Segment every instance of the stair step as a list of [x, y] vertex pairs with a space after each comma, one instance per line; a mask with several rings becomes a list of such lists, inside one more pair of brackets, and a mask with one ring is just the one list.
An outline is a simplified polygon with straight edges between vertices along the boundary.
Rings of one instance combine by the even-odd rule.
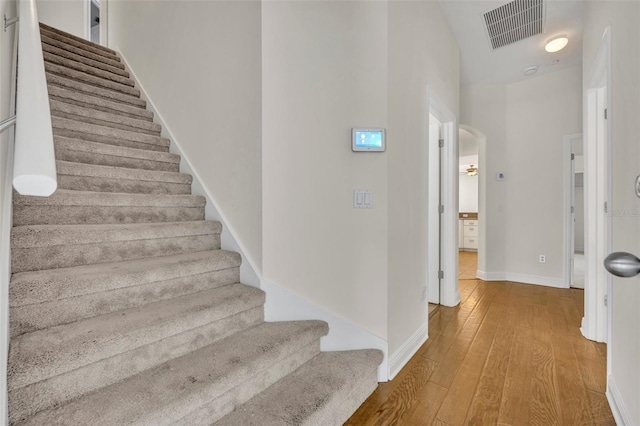
[[111, 101], [98, 96], [94, 96], [71, 90], [66, 89], [62, 87], [49, 84], [48, 87], [49, 98], [55, 100], [82, 107], [118, 115], [139, 120], [153, 121], [153, 112], [135, 106], [131, 106], [123, 103]]
[[[327, 324], [319, 321], [298, 321], [294, 322], [266, 323], [237, 333], [215, 343], [92, 393], [84, 395], [64, 405], [40, 412], [25, 421], [24, 425], [114, 425], [118, 424], [162, 426], [179, 422], [192, 412], [205, 410], [214, 414], [202, 424], [210, 424], [233, 409], [234, 405], [242, 403], [300, 366], [319, 352], [319, 338], [327, 333]], [[12, 422], [20, 420], [12, 416]]]
[[382, 352], [377, 350], [356, 350], [358, 351], [322, 352], [301, 367], [244, 404], [215, 424], [222, 426], [261, 426], [308, 425], [339, 426], [344, 424], [352, 414], [377, 387], [377, 369], [383, 358]]
[[173, 172], [179, 172], [180, 156], [169, 152], [153, 151], [105, 144], [96, 142], [92, 142], [61, 136], [54, 136], [54, 144], [56, 159], [69, 162], [140, 169]]
[[83, 94], [93, 96], [99, 96], [106, 100], [140, 108], [146, 108], [146, 101], [130, 95], [102, 88], [74, 80], [70, 78], [50, 73], [46, 73], [46, 78], [49, 85], [54, 85]]
[[125, 117], [117, 114], [113, 114], [62, 102], [54, 99], [50, 99], [50, 106], [52, 115], [85, 123], [125, 130], [136, 132], [140, 132], [155, 136], [160, 136], [161, 128], [159, 124], [143, 120]]
[[14, 193], [13, 226], [34, 225], [82, 224], [118, 224], [172, 222], [205, 220], [205, 197], [192, 195], [168, 195], [112, 193], [67, 190], [59, 189], [51, 197], [40, 197], [24, 196]]
[[72, 40], [83, 45], [91, 48], [96, 49], [110, 55], [116, 55], [116, 52], [112, 49], [92, 42], [85, 39], [63, 31], [40, 22], [40, 29], [46, 31], [56, 34], [62, 37], [66, 40]]
[[54, 33], [41, 30], [41, 42], [46, 45], [60, 49], [91, 60], [97, 62], [102, 63], [111, 67], [125, 70], [125, 65], [121, 62], [119, 57], [111, 55], [104, 56], [85, 49], [76, 45], [69, 44], [64, 38]]
[[62, 161], [57, 161], [58, 188], [79, 191], [152, 194], [190, 194], [192, 178], [189, 174], [108, 166], [99, 166], [95, 165]]
[[90, 75], [99, 78], [127, 86], [132, 87], [134, 86], [134, 81], [128, 77], [124, 77], [120, 75], [107, 71], [70, 59], [45, 51], [44, 50], [43, 55], [45, 63], [53, 64]]
[[219, 249], [221, 226], [218, 222], [197, 221], [190, 222], [102, 225], [34, 225], [14, 227], [12, 231], [12, 269], [14, 273], [85, 265], [181, 254]]
[[115, 66], [83, 56], [57, 46], [43, 41], [41, 44], [43, 52], [59, 56], [63, 58], [81, 63], [88, 66], [112, 73], [116, 74], [122, 77], [129, 78], [130, 76], [128, 72], [124, 68], [124, 64], [118, 63], [119, 66]]
[[118, 146], [156, 151], [169, 152], [170, 140], [158, 136], [150, 135], [88, 123], [84, 123], [79, 121], [54, 116], [51, 118], [52, 122], [54, 136], [60, 136]]
[[14, 336], [103, 314], [215, 288], [239, 282], [240, 257], [237, 253], [220, 250], [111, 263], [14, 274], [10, 283], [11, 325], [11, 335]]
[[45, 37], [56, 41], [62, 45], [67, 46], [68, 49], [73, 49], [76, 54], [90, 54], [92, 58], [97, 59], [95, 60], [102, 59], [111, 62], [121, 62], [116, 53], [107, 52], [86, 43], [86, 40], [79, 41], [76, 39], [69, 37], [69, 34], [63, 34], [57, 31], [53, 31], [43, 27], [40, 30], [41, 39]]
[[74, 80], [81, 83], [92, 85], [96, 87], [109, 90], [118, 93], [138, 98], [140, 97], [140, 91], [130, 86], [122, 84], [99, 77], [98, 77], [60, 65], [45, 61], [44, 64], [46, 73], [50, 74], [54, 74]]
[[223, 338], [256, 325], [261, 322], [264, 291], [238, 283], [222, 287], [92, 318], [23, 335], [13, 339], [9, 357], [8, 385], [11, 410], [22, 416], [57, 405], [88, 392], [107, 386], [209, 345]]

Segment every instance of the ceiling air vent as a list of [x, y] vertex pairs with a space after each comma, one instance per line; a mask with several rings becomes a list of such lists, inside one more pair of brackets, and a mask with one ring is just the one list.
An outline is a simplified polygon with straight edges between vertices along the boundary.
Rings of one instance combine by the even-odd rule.
[[544, 17], [543, 4], [543, 0], [515, 0], [483, 14], [489, 38], [493, 49], [496, 49], [508, 45], [543, 32]]

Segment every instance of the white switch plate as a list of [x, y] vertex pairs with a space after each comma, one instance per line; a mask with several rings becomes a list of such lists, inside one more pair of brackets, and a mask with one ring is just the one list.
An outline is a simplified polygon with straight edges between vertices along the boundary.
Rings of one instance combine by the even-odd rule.
[[353, 208], [365, 208], [372, 209], [372, 195], [371, 191], [367, 190], [353, 190]]

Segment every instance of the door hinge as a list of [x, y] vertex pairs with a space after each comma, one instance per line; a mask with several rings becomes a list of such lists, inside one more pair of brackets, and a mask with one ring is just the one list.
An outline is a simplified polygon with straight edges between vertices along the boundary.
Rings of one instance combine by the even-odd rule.
[[605, 294], [604, 297], [604, 306], [608, 306], [608, 295]]
[[439, 208], [439, 213], [442, 213], [440, 214], [444, 213], [444, 205], [440, 205]]
[[574, 161], [575, 159], [575, 154], [573, 153], [571, 153], [571, 160]]
[[444, 139], [439, 139], [439, 146], [440, 148], [444, 147]]
[[604, 212], [607, 213], [608, 213], [608, 202], [604, 202]]
[[575, 213], [575, 209], [574, 206], [571, 206], [571, 213]]
[[604, 110], [604, 118], [605, 120], [608, 119], [608, 110], [606, 107]]
[[439, 272], [438, 270], [438, 277], [439, 279], [443, 279], [444, 277], [444, 273], [441, 269]]

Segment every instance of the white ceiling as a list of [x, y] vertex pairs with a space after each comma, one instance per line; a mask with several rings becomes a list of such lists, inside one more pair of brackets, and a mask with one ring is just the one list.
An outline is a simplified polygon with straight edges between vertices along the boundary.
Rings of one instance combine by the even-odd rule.
[[[545, 0], [545, 24], [543, 33], [492, 51], [483, 20], [483, 13], [510, 2], [508, 1], [460, 0], [440, 0], [450, 25], [460, 47], [461, 65], [461, 82], [465, 84], [476, 83], [499, 84], [507, 84], [581, 64], [582, 60], [582, 20], [583, 2], [574, 0]], [[553, 37], [564, 33], [569, 39], [569, 45], [559, 52], [549, 53], [544, 50], [545, 43]], [[529, 77], [523, 74], [524, 69], [537, 64], [539, 68], [537, 73]]]

